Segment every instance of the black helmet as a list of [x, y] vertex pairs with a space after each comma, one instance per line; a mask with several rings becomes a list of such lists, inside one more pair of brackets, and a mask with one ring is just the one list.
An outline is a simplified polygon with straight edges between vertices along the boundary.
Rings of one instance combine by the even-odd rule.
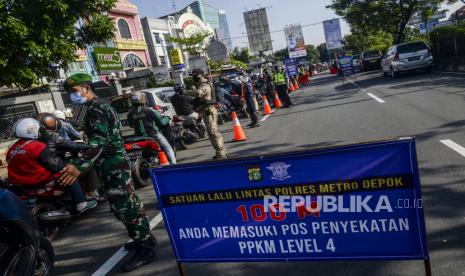
[[182, 95], [184, 91], [185, 88], [184, 85], [183, 85], [179, 83], [174, 85], [174, 90], [176, 94], [178, 94]]
[[204, 71], [200, 68], [194, 68], [192, 71], [191, 75], [194, 76], [205, 75]]

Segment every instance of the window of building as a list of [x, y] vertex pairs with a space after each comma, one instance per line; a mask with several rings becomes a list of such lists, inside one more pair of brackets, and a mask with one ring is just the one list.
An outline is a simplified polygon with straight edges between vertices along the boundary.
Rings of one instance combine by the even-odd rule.
[[125, 68], [134, 68], [145, 67], [145, 65], [141, 58], [134, 54], [128, 54], [124, 59], [123, 63]]
[[166, 65], [167, 64], [166, 60], [166, 57], [164, 56], [159, 56], [161, 65]]
[[118, 22], [118, 27], [120, 34], [121, 38], [127, 39], [131, 39], [132, 38], [129, 26], [125, 19], [119, 19]]
[[79, 66], [79, 71], [86, 71], [85, 62], [84, 61], [80, 61], [78, 62]]
[[162, 41], [160, 33], [154, 33], [155, 42], [158, 44], [162, 44]]
[[68, 69], [71, 73], [72, 72], [76, 71], [76, 65], [73, 61], [73, 63], [71, 63], [68, 65]]

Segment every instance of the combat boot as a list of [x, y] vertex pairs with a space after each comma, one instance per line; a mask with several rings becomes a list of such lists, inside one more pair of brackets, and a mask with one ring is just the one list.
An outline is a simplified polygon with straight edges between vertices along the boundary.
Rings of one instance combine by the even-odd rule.
[[135, 249], [134, 254], [127, 262], [123, 264], [121, 268], [123, 272], [130, 272], [135, 270], [144, 265], [155, 261], [157, 257], [155, 247], [156, 242], [155, 242], [153, 237], [151, 237], [144, 241], [134, 241]]
[[[128, 251], [133, 251], [137, 249], [137, 243], [141, 241], [135, 241], [131, 240], [124, 245], [124, 249]], [[152, 244], [154, 248], [157, 244], [157, 241], [155, 237], [152, 235], [151, 234], [151, 238], [148, 239], [149, 242], [152, 243]]]

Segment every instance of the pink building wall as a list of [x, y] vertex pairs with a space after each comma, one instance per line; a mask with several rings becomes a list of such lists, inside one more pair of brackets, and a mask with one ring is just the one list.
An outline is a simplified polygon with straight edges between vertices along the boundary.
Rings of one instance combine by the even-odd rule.
[[[118, 0], [117, 4], [109, 14], [110, 17], [113, 18], [115, 26], [115, 37], [117, 41], [121, 39], [121, 35], [118, 28], [118, 20], [122, 18], [128, 23], [131, 34], [131, 39], [128, 41], [133, 41], [137, 42], [141, 41], [145, 41], [138, 10], [137, 6], [126, 0]], [[128, 53], [137, 54], [148, 68], [151, 66], [151, 62], [148, 51], [146, 46], [144, 50], [140, 49], [126, 49], [118, 47], [120, 50], [120, 54], [123, 61]]]

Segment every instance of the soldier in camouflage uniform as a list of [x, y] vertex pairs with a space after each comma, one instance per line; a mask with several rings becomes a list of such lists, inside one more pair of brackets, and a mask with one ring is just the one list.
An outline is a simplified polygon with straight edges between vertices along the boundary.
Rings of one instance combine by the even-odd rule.
[[76, 104], [87, 104], [84, 130], [89, 140], [90, 149], [85, 152], [83, 159], [75, 160], [73, 163], [80, 172], [86, 172], [91, 166], [95, 167], [109, 199], [110, 207], [116, 218], [124, 224], [130, 237], [134, 241], [125, 245], [125, 249], [136, 251], [131, 259], [121, 267], [124, 272], [132, 271], [145, 264], [156, 260], [155, 249], [156, 240], [151, 234], [148, 219], [145, 213], [143, 205], [135, 193], [131, 180], [130, 164], [124, 148], [124, 141], [121, 134], [121, 125], [116, 112], [110, 105], [104, 103], [94, 94], [90, 76], [86, 74], [76, 74], [67, 79], [64, 84], [65, 88], [70, 94], [71, 101]]

